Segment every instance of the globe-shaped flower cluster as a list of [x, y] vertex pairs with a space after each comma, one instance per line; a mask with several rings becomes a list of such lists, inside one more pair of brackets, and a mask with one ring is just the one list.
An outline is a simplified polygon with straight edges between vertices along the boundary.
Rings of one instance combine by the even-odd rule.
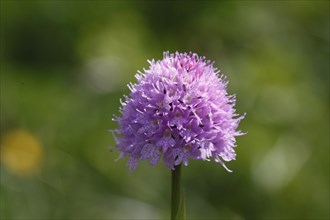
[[236, 130], [240, 121], [244, 117], [235, 113], [235, 96], [227, 94], [226, 88], [227, 82], [224, 76], [219, 76], [219, 71], [213, 67], [213, 63], [194, 53], [179, 53], [171, 54], [165, 51], [163, 60], [157, 61], [149, 61], [150, 67], [142, 73], [136, 74], [138, 84], [128, 84], [131, 94], [121, 102], [122, 106], [120, 110], [122, 116], [113, 118], [119, 123], [119, 128], [114, 131], [117, 147], [121, 153], [120, 158], [128, 156], [128, 165], [131, 171], [136, 170], [139, 160], [148, 160], [151, 165], [157, 164], [161, 158], [167, 167], [173, 169], [180, 164], [188, 165], [189, 159], [209, 161], [211, 157], [227, 169], [223, 161], [235, 160], [236, 154], [234, 150], [235, 144], [235, 137], [244, 134]]

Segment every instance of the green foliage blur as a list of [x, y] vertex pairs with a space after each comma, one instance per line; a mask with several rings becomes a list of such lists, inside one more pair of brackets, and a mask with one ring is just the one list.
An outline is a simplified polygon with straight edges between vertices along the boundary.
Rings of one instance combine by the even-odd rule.
[[329, 219], [329, 1], [181, 1], [177, 2], [155, 1], [1, 1], [1, 194], [0, 219], [168, 219], [170, 215], [170, 171], [162, 164], [151, 166], [146, 162], [140, 163], [136, 172], [129, 174], [125, 159], [115, 162], [120, 152], [109, 152], [108, 146], [114, 146], [115, 142], [108, 130], [117, 126], [112, 120], [113, 114], [119, 115], [120, 98], [129, 91], [126, 85], [130, 82], [136, 82], [135, 73], [148, 67], [147, 59], [161, 59], [164, 51], [195, 52], [213, 61], [229, 81], [229, 94], [237, 94], [237, 113], [247, 113], [246, 119], [241, 122], [240, 129], [249, 133], [237, 139], [237, 160], [226, 165], [235, 172], [229, 173], [215, 162], [191, 161], [188, 167], [183, 167], [183, 180], [185, 187], [187, 219]]

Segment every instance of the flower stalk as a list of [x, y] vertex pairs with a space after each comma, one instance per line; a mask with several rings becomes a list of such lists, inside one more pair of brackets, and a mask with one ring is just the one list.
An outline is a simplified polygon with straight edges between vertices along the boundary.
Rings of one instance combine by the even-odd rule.
[[172, 183], [171, 202], [171, 220], [184, 220], [185, 218], [185, 207], [184, 194], [181, 185], [181, 164], [180, 164], [176, 166], [175, 167], [173, 171], [172, 169]]

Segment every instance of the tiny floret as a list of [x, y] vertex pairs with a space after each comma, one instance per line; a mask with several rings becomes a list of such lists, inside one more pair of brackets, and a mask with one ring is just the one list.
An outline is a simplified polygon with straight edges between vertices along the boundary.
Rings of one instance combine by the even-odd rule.
[[219, 75], [220, 71], [213, 67], [213, 63], [194, 53], [178, 53], [172, 54], [165, 51], [163, 60], [155, 61], [149, 61], [150, 67], [142, 73], [136, 74], [137, 84], [129, 84], [128, 86], [131, 92], [129, 96], [125, 97], [125, 101], [121, 101], [122, 106], [120, 109], [121, 117], [114, 117], [120, 127], [113, 131], [117, 144], [116, 148], [121, 152], [119, 158], [128, 157], [128, 166], [131, 171], [136, 170], [139, 160], [148, 160], [151, 165], [155, 165], [162, 159], [165, 165], [171, 169], [180, 164], [188, 165], [190, 159], [208, 161], [212, 158], [230, 172], [223, 162], [236, 159], [235, 146], [235, 137], [244, 134], [237, 130], [238, 124], [245, 117], [235, 113], [235, 95], [228, 95], [226, 90], [227, 82], [223, 75]]

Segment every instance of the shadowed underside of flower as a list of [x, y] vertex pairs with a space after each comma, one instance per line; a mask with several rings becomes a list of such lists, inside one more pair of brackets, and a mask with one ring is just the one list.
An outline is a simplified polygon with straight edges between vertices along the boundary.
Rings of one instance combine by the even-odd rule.
[[172, 169], [177, 165], [181, 164], [188, 165], [189, 159], [209, 161], [211, 157], [228, 170], [223, 161], [235, 160], [236, 154], [234, 150], [236, 137], [244, 134], [236, 130], [240, 121], [244, 117], [235, 113], [235, 96], [227, 94], [226, 90], [227, 82], [224, 76], [219, 76], [219, 71], [213, 67], [213, 63], [194, 53], [179, 53], [171, 54], [165, 51], [163, 60], [157, 61], [149, 61], [150, 67], [142, 73], [136, 74], [138, 84], [129, 84], [130, 94], [121, 104], [121, 116], [113, 119], [118, 122], [119, 128], [113, 131], [117, 143], [117, 147], [121, 153], [119, 158], [128, 157], [128, 165], [131, 171], [136, 170], [139, 160], [148, 160], [151, 165], [157, 164], [161, 158], [168, 167]]

